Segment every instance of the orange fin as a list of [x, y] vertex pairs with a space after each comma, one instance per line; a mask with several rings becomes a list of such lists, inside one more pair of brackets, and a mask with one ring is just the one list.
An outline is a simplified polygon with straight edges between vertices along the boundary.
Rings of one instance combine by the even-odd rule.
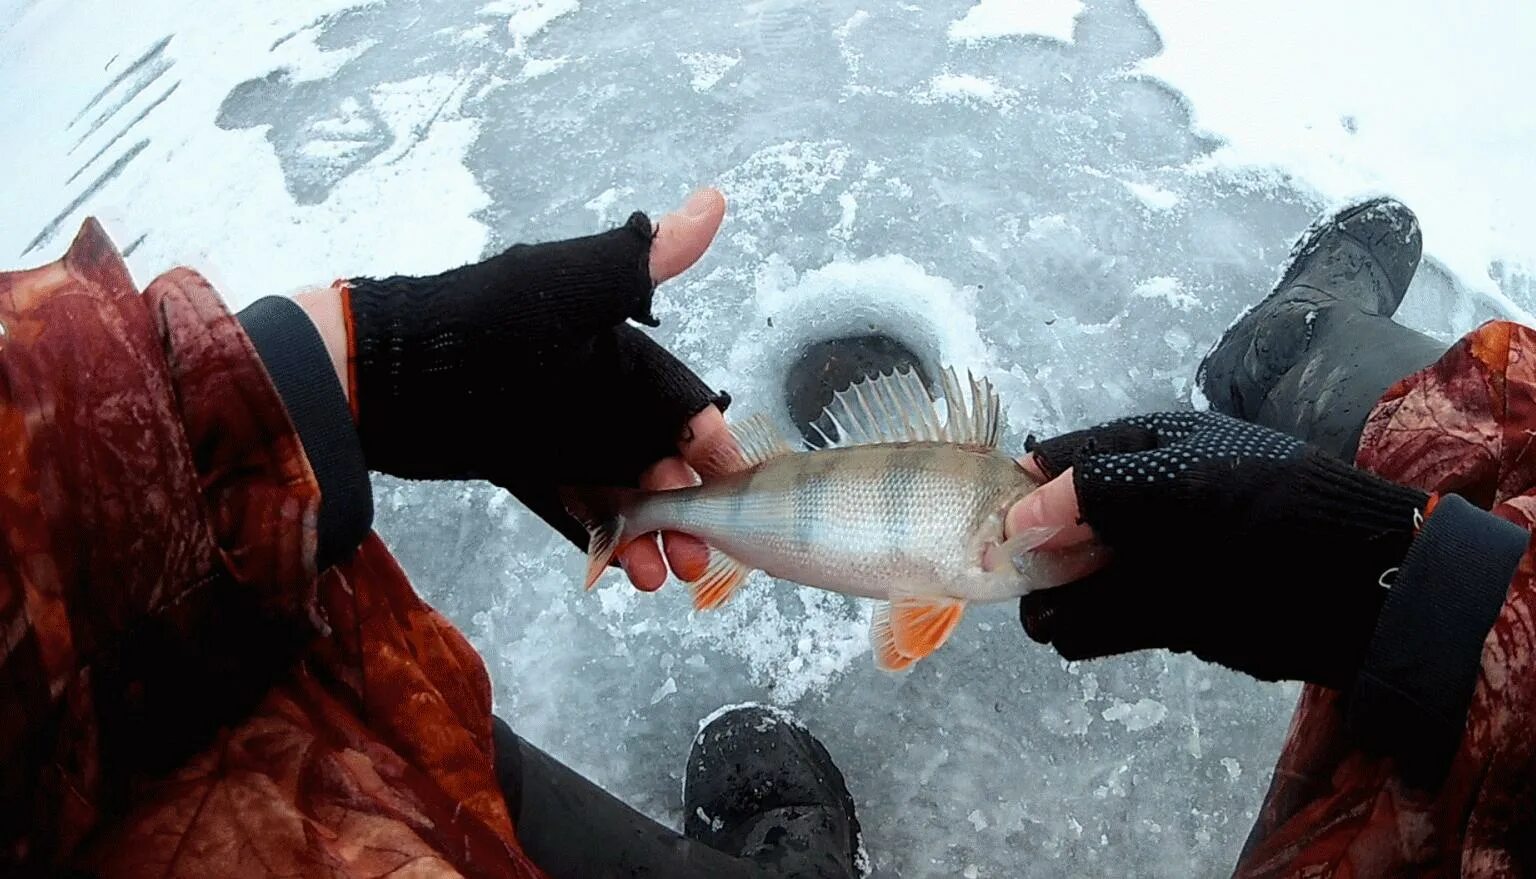
[[698, 610], [714, 609], [722, 605], [741, 584], [749, 573], [749, 569], [734, 559], [712, 548], [710, 561], [703, 575], [691, 584], [694, 606]]
[[891, 600], [889, 615], [894, 647], [902, 655], [914, 660], [924, 658], [939, 648], [948, 638], [961, 619], [965, 606], [962, 600], [911, 595], [894, 595]]
[[877, 668], [888, 671], [901, 671], [913, 664], [915, 660], [900, 653], [896, 648], [891, 622], [891, 605], [883, 602], [877, 606], [871, 621], [870, 632], [871, 644]]
[[577, 487], [561, 489], [562, 501], [568, 512], [586, 528], [589, 534], [588, 557], [584, 587], [590, 591], [608, 566], [624, 537], [625, 516], [621, 511], [640, 492], [624, 489], [607, 489]]

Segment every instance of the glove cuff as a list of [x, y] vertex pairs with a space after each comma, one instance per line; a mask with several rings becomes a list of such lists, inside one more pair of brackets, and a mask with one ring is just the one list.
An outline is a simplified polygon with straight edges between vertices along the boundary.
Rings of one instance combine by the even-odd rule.
[[1296, 469], [1296, 501], [1307, 508], [1307, 517], [1324, 524], [1359, 533], [1365, 540], [1398, 546], [1395, 556], [1386, 559], [1390, 567], [1399, 564], [1428, 511], [1431, 497], [1425, 492], [1385, 480], [1350, 465], [1319, 449], [1309, 447], [1303, 454], [1302, 465]]
[[1351, 729], [1364, 742], [1398, 758], [1400, 767], [1414, 784], [1438, 785], [1460, 742], [1481, 669], [1484, 643], [1504, 604], [1512, 580], [1529, 546], [1530, 534], [1522, 527], [1478, 508], [1456, 495], [1446, 495], [1410, 550], [1382, 611], [1352, 695], [1348, 718]]

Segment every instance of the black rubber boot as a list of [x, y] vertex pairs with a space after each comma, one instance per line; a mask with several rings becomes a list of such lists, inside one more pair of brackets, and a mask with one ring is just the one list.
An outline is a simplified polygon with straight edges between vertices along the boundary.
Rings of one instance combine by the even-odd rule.
[[783, 879], [783, 875], [687, 837], [643, 815], [517, 735], [497, 717], [493, 724], [497, 775], [523, 850], [552, 879]]
[[1382, 197], [1361, 203], [1317, 220], [1296, 242], [1284, 274], [1272, 293], [1231, 326], [1198, 367], [1196, 384], [1216, 411], [1290, 433], [1353, 462], [1366, 418], [1384, 392], [1399, 380], [1434, 362], [1446, 350], [1441, 343], [1392, 321], [1419, 263], [1423, 246], [1417, 218], [1404, 204]]
[[685, 836], [762, 865], [782, 876], [840, 879], [865, 875], [868, 870], [853, 802], [841, 774], [823, 745], [802, 725], [786, 712], [764, 705], [732, 707], [710, 720], [695, 739], [688, 759], [683, 797]]
[[808, 442], [821, 445], [820, 436], [811, 425], [819, 425], [830, 439], [838, 439], [836, 428], [822, 413], [835, 394], [861, 379], [914, 368], [927, 387], [932, 388], [932, 378], [916, 353], [902, 342], [886, 334], [876, 332], [826, 340], [809, 345], [789, 368], [784, 381], [786, 403], [793, 422]]

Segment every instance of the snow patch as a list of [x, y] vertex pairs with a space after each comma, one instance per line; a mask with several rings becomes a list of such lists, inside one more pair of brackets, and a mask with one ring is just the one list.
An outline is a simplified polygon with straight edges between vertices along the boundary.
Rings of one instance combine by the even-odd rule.
[[530, 58], [524, 64], [520, 74], [522, 80], [531, 80], [548, 74], [566, 65], [571, 60], [567, 55], [551, 58]]
[[613, 210], [620, 200], [629, 197], [635, 191], [630, 187], [609, 187], [601, 193], [584, 203], [583, 207], [594, 212], [597, 216], [598, 223], [606, 225], [610, 223], [614, 217]]
[[749, 701], [722, 705], [698, 721], [695, 742], [702, 741], [702, 734], [706, 728], [725, 715], [734, 711], [745, 709], [756, 709], [783, 723], [808, 732], [804, 724], [792, 713], [778, 706], [765, 703]]
[[518, 54], [526, 53], [527, 43], [560, 17], [573, 13], [579, 9], [579, 0], [498, 0], [481, 7], [481, 15], [508, 15], [506, 28], [514, 40], [514, 51]]
[[1162, 299], [1175, 308], [1187, 311], [1200, 303], [1195, 296], [1184, 291], [1183, 284], [1178, 278], [1167, 276], [1158, 276], [1141, 281], [1132, 290], [1133, 295], [1142, 298]]
[[935, 75], [924, 89], [914, 97], [920, 102], [927, 103], [946, 101], [983, 105], [997, 108], [1010, 107], [1018, 95], [1016, 91], [1001, 84], [996, 79], [969, 74], [958, 74], [945, 72]]
[[858, 205], [856, 196], [850, 192], [839, 193], [838, 201], [841, 212], [838, 220], [832, 230], [832, 234], [845, 239], [851, 235], [857, 212]]
[[950, 41], [971, 43], [1017, 36], [1044, 36], [1071, 44], [1076, 19], [1083, 9], [1082, 0], [979, 0], [962, 18], [952, 23], [947, 31]]
[[1131, 732], [1141, 731], [1159, 725], [1167, 717], [1167, 707], [1160, 702], [1152, 699], [1142, 698], [1133, 704], [1118, 700], [1111, 707], [1104, 710], [1101, 715], [1106, 721], [1120, 722]]
[[1193, 410], [1199, 412], [1205, 412], [1210, 411], [1210, 402], [1201, 388], [1198, 383], [1192, 383], [1189, 394], [1190, 405]]
[[[1179, 0], [1146, 0], [1140, 4], [1160, 35], [1164, 51], [1139, 64], [1138, 70], [1167, 82], [1186, 96], [1196, 125], [1224, 140], [1214, 160], [1223, 168], [1282, 174], [1292, 184], [1310, 188], [1332, 209], [1376, 193], [1392, 193], [1416, 212], [1423, 228], [1425, 253], [1447, 266], [1467, 287], [1509, 318], [1530, 323], [1532, 302], [1515, 300], [1501, 289], [1489, 267], [1498, 262], [1536, 270], [1536, 175], [1530, 174], [1529, 145], [1536, 136], [1536, 108], [1524, 92], [1536, 78], [1536, 53], [1529, 52], [1530, 36], [1536, 29], [1536, 4], [1509, 4], [1477, 14], [1449, 15], [1432, 0], [1391, 5], [1253, 0], [1244, 3], [1192, 4]], [[1295, 63], [1298, 58], [1330, 59], [1328, 63]], [[1411, 63], [1404, 57], [1404, 46], [1413, 46]]]
[[1130, 181], [1122, 181], [1123, 185], [1143, 204], [1151, 210], [1160, 212], [1171, 210], [1181, 202], [1182, 198], [1178, 193], [1164, 189], [1152, 184], [1139, 183]]
[[[8, 47], [23, 46], [0, 59], [0, 82], [30, 81], [61, 56], [99, 69], [115, 54], [123, 66], [165, 36], [168, 20], [178, 29], [165, 50], [177, 88], [139, 127], [151, 142], [136, 159], [71, 215], [27, 257], [55, 258], [87, 214], [97, 216], [120, 247], [145, 239], [126, 259], [133, 274], [144, 282], [173, 265], [194, 265], [211, 278], [228, 305], [237, 310], [255, 299], [355, 275], [436, 272], [480, 257], [488, 232], [472, 215], [489, 202], [463, 161], [479, 132], [479, 122], [459, 113], [466, 85], [443, 73], [379, 85], [367, 93], [396, 144], [336, 184], [321, 204], [296, 205], [263, 128], [224, 130], [212, 124], [233, 87], [282, 67], [301, 80], [326, 77], [367, 45], [363, 42], [325, 53], [316, 48], [313, 23], [331, 12], [368, 4], [331, 0], [314, 4], [236, 4], [213, 15], [179, 0], [154, 0], [127, 16], [103, 0], [83, 0], [69, 9], [72, 19], [112, 23], [112, 27], [51, 27], [53, 16], [22, 20], [6, 37]], [[0, 111], [28, 122], [0, 138], [5, 153], [30, 171], [8, 181], [9, 216], [0, 226], [0, 247], [15, 259], [65, 201], [59, 185], [78, 166], [79, 154], [68, 155], [78, 131], [69, 121], [109, 77], [104, 77], [53, 77], [48, 101], [34, 100], [27, 89], [0, 88]], [[357, 149], [360, 121], [343, 113], [324, 120], [295, 154], [324, 163], [342, 161]], [[357, 217], [410, 216], [410, 223], [358, 223]], [[196, 169], [194, 184], [185, 173], [166, 173], [165, 168]]]
[[722, 176], [720, 187], [734, 202], [740, 225], [751, 225], [750, 221], [784, 214], [810, 197], [818, 195], [842, 174], [849, 157], [849, 149], [839, 141], [788, 141], [762, 148]]
[[1230, 757], [1223, 757], [1219, 762], [1227, 772], [1229, 779], [1235, 782], [1242, 776], [1242, 767], [1237, 759]]
[[706, 53], [678, 53], [677, 57], [691, 73], [691, 85], [694, 90], [701, 93], [710, 90], [734, 68], [741, 60], [740, 54]]

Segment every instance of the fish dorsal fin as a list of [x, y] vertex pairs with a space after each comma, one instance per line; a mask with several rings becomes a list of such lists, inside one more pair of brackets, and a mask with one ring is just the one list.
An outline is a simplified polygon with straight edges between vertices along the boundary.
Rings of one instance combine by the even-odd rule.
[[741, 452], [745, 467], [751, 467], [777, 457], [792, 453], [792, 448], [764, 414], [758, 413], [738, 423], [730, 425], [729, 429]]
[[935, 399], [915, 371], [910, 369], [863, 379], [836, 394], [823, 413], [840, 435], [836, 442], [822, 433], [829, 447], [905, 442], [946, 442], [990, 448], [997, 447], [1001, 426], [1001, 408], [999, 396], [989, 381], [968, 374], [968, 394], [952, 368], [947, 368], [940, 374], [947, 417], [941, 422]]
[[976, 377], [968, 371], [967, 376], [970, 401], [967, 408], [966, 395], [953, 368], [947, 366], [942, 375], [947, 414], [946, 429], [948, 442], [992, 448], [997, 448], [1001, 429], [1001, 405], [999, 396], [989, 380]]

